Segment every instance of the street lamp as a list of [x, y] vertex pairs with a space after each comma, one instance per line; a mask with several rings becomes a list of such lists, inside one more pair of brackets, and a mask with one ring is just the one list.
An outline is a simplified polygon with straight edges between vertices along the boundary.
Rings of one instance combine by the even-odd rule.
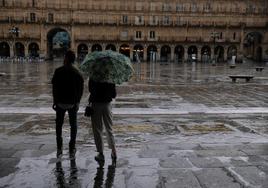
[[13, 39], [13, 52], [15, 52], [14, 54], [15, 55], [18, 55], [16, 54], [15, 54], [16, 52], [15, 47], [15, 38], [19, 36], [20, 31], [18, 27], [13, 26], [13, 27], [9, 29], [9, 33], [12, 35]]
[[220, 33], [214, 31], [212, 32], [211, 33], [211, 37], [213, 40], [213, 47], [214, 51], [213, 49], [214, 53], [211, 55], [213, 55], [212, 60], [212, 65], [215, 65], [216, 61], [215, 55], [215, 51], [216, 39], [219, 39], [220, 37]]

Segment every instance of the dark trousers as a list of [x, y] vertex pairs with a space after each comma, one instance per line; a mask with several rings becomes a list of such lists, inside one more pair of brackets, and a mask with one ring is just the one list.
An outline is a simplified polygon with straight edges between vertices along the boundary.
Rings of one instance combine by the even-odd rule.
[[77, 113], [78, 109], [76, 105], [73, 108], [66, 110], [59, 107], [56, 108], [56, 135], [57, 147], [58, 149], [62, 149], [62, 129], [64, 121], [64, 119], [66, 111], [68, 112], [69, 117], [69, 121], [71, 129], [70, 134], [70, 138], [69, 147], [75, 147], [77, 131]]

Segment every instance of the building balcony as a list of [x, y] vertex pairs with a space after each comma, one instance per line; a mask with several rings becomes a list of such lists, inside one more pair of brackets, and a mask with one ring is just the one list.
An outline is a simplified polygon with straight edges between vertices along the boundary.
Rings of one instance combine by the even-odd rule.
[[184, 36], [176, 36], [172, 37], [173, 39], [173, 41], [178, 42], [185, 42], [186, 41], [186, 37]]
[[191, 42], [199, 42], [200, 41], [200, 37], [196, 36], [194, 37], [186, 37], [186, 41]]

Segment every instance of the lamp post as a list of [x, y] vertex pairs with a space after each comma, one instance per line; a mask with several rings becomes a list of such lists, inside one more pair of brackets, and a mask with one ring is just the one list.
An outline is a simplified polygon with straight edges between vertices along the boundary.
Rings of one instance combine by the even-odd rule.
[[216, 39], [219, 39], [220, 34], [217, 32], [213, 31], [212, 33], [211, 31], [211, 37], [213, 40], [213, 50], [214, 48], [213, 52], [214, 52], [212, 55], [212, 65], [215, 65], [216, 61], [215, 55], [215, 51]]
[[14, 53], [13, 54], [14, 56], [17, 55], [16, 53], [15, 38], [19, 36], [20, 31], [18, 27], [13, 26], [13, 27], [9, 29], [9, 33], [12, 35], [13, 39], [13, 51]]

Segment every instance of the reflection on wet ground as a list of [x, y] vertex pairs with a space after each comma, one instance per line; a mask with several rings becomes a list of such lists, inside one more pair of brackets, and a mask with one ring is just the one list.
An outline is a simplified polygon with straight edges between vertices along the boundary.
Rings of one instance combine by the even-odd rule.
[[[91, 128], [90, 119], [82, 116], [83, 108], [86, 104], [88, 94], [86, 88], [81, 104], [79, 116], [76, 159], [70, 159], [68, 153], [69, 129], [67, 118], [63, 129], [64, 141], [63, 156], [60, 160], [56, 158], [55, 143], [55, 115], [51, 107], [52, 102], [50, 81], [54, 70], [62, 64], [61, 62], [23, 63], [0, 63], [0, 170], [0, 187], [120, 187], [157, 187], [162, 188], [195, 187], [199, 188], [208, 187], [267, 187], [268, 161], [267, 145], [268, 141], [268, 66], [263, 63], [264, 69], [261, 73], [254, 70], [257, 65], [248, 61], [231, 69], [228, 64], [219, 64], [213, 67], [209, 64], [139, 63], [134, 64], [135, 74], [130, 82], [117, 86], [118, 92], [118, 98], [113, 102], [114, 122], [114, 132], [118, 150], [117, 168], [112, 168], [109, 150], [105, 150], [106, 162], [103, 168], [99, 167], [94, 159], [96, 152]], [[242, 79], [233, 84], [228, 75], [240, 74], [253, 75], [254, 79], [247, 83]]]

